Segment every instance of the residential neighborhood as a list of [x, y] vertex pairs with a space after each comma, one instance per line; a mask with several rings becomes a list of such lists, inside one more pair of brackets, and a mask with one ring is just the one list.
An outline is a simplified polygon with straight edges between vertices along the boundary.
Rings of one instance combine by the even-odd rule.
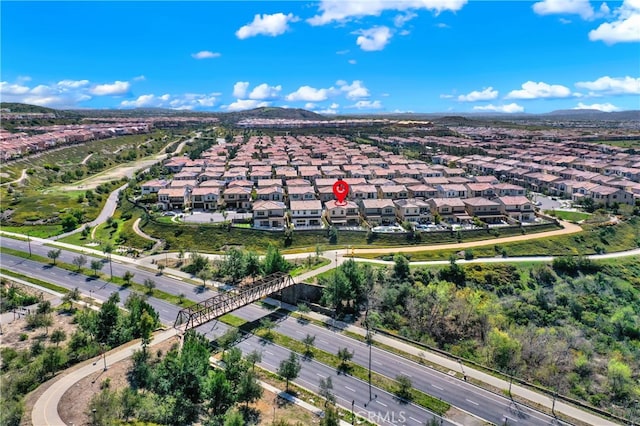
[[[159, 208], [193, 214], [228, 210], [254, 214], [251, 226], [262, 229], [314, 229], [333, 226], [366, 229], [408, 223], [412, 226], [430, 224], [490, 226], [513, 224], [529, 225], [545, 220], [539, 213], [530, 194], [543, 194], [568, 200], [580, 206], [587, 200], [594, 205], [633, 205], [640, 196], [640, 156], [615, 147], [571, 140], [561, 142], [549, 141], [546, 137], [507, 130], [494, 139], [479, 133], [477, 128], [462, 128], [464, 137], [392, 137], [385, 141], [401, 146], [419, 147], [429, 154], [425, 159], [411, 159], [371, 144], [357, 143], [346, 137], [325, 135], [236, 136], [231, 142], [215, 144], [197, 159], [174, 157], [165, 162], [166, 177], [141, 183], [142, 195], [157, 197]], [[336, 205], [332, 185], [341, 178], [349, 185], [347, 205]], [[448, 152], [465, 150], [483, 149], [483, 154], [455, 155]]]

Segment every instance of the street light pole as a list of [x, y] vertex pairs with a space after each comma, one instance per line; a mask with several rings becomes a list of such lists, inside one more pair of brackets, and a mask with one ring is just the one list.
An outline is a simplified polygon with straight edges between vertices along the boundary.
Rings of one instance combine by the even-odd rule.
[[104, 348], [104, 344], [100, 345], [102, 346], [103, 357], [104, 367], [103, 371], [107, 371], [106, 356], [106, 352]]
[[355, 417], [354, 410], [355, 400], [352, 400], [352, 425], [356, 424], [355, 423]]
[[29, 253], [29, 257], [32, 257], [32, 252], [31, 245], [30, 234], [31, 233], [27, 232], [28, 245]]

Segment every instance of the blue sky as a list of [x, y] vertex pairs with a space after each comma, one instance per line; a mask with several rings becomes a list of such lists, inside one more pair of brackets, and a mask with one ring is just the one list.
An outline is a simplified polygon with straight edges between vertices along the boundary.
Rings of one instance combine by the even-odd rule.
[[590, 108], [608, 111], [640, 109], [640, 0], [617, 2], [591, 2], [584, 0], [503, 1], [446, 0], [260, 1], [138, 2], [47, 2], [1, 1], [0, 92], [2, 101], [30, 103], [57, 108], [121, 108], [150, 107], [218, 111], [231, 111], [269, 105], [304, 108], [325, 114], [400, 112], [473, 112], [540, 113], [559, 109]]

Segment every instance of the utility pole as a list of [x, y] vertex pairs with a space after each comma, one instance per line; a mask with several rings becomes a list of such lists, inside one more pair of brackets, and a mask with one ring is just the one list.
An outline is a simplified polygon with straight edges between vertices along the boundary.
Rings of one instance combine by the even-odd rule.
[[32, 255], [31, 243], [30, 236], [30, 232], [27, 232], [28, 247], [29, 251], [29, 256], [31, 259]]

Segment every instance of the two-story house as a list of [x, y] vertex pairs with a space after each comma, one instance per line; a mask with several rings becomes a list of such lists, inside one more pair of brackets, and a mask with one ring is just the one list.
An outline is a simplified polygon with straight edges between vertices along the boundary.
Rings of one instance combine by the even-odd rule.
[[320, 200], [307, 200], [305, 201], [290, 201], [291, 221], [296, 228], [307, 227], [315, 227], [322, 226], [321, 215], [322, 217], [322, 206]]
[[425, 200], [412, 198], [414, 199], [404, 199], [394, 200], [394, 204], [396, 205], [396, 214], [399, 222], [403, 222], [407, 221], [413, 223], [423, 223], [430, 222], [432, 219], [430, 208], [428, 204]]
[[426, 201], [431, 206], [431, 212], [435, 220], [437, 216], [443, 221], [450, 223], [456, 223], [463, 222], [470, 218], [466, 211], [464, 202], [459, 198], [433, 198]]
[[351, 196], [354, 200], [376, 199], [378, 195], [377, 188], [373, 185], [366, 184], [368, 185], [356, 185], [350, 186], [350, 190]]
[[388, 185], [386, 186], [380, 186], [378, 193], [378, 198], [390, 199], [394, 200], [399, 199], [408, 199], [408, 192], [407, 188], [403, 185]]
[[256, 192], [257, 199], [261, 200], [270, 201], [284, 201], [284, 192], [281, 186], [270, 186], [270, 187], [258, 188]]
[[315, 200], [316, 198], [316, 194], [314, 188], [311, 186], [288, 186], [287, 189], [288, 197], [289, 201], [294, 201]]
[[213, 210], [217, 209], [220, 198], [220, 193], [221, 187], [197, 187], [192, 189], [190, 195], [192, 208], [196, 209]]
[[169, 185], [169, 181], [155, 179], [141, 184], [141, 191], [142, 195], [157, 194], [160, 189], [167, 188]]
[[281, 201], [258, 200], [253, 203], [253, 218], [254, 222], [253, 226], [256, 228], [271, 228], [282, 229], [285, 225], [285, 219], [286, 205]]
[[181, 188], [163, 188], [158, 191], [158, 200], [163, 206], [164, 210], [173, 210], [177, 209], [181, 210], [189, 206], [189, 195], [190, 191], [185, 187]]
[[358, 203], [360, 207], [361, 215], [368, 221], [371, 226], [380, 225], [390, 225], [396, 223], [396, 207], [392, 199], [361, 199]]
[[224, 203], [227, 208], [238, 209], [249, 209], [251, 201], [251, 195], [252, 191], [251, 188], [240, 186], [226, 188], [223, 192], [223, 199]]
[[327, 219], [332, 225], [339, 226], [359, 226], [359, 209], [357, 204], [352, 201], [345, 201], [346, 205], [339, 205], [336, 200], [325, 201], [326, 215]]
[[499, 197], [495, 200], [501, 204], [501, 213], [504, 215], [521, 222], [531, 221], [535, 219], [535, 213], [534, 206], [528, 198], [524, 196], [505, 196], [503, 197]]
[[466, 211], [469, 216], [476, 217], [485, 222], [486, 223], [499, 223], [504, 217], [501, 211], [501, 204], [495, 201], [487, 199], [483, 197], [473, 197], [462, 200], [466, 207]]

